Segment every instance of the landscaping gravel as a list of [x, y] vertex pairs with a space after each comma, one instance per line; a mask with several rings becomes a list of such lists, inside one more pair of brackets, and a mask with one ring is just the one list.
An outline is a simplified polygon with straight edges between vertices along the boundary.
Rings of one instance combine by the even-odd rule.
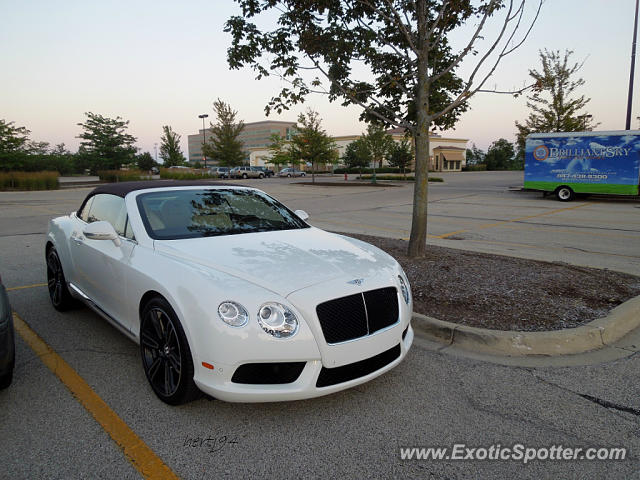
[[439, 319], [471, 326], [502, 330], [533, 331], [555, 330], [579, 326], [607, 315], [610, 310], [627, 300], [640, 294], [640, 277], [612, 271], [574, 266], [558, 262], [552, 263], [438, 247], [429, 245], [425, 258], [411, 259], [406, 256], [408, 241], [362, 235], [346, 234], [372, 244], [389, 253], [399, 261], [408, 277], [412, 288], [415, 312]]

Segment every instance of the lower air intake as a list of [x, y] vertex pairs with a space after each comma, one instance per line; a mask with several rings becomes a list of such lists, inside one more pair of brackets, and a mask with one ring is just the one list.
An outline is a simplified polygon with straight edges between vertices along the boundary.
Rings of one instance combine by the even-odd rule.
[[323, 367], [317, 380], [316, 387], [325, 387], [337, 384], [342, 383], [368, 375], [382, 368], [391, 363], [399, 357], [401, 353], [400, 345], [397, 345], [392, 348], [373, 357], [340, 367], [328, 368]]
[[232, 377], [232, 382], [242, 384], [285, 384], [295, 382], [298, 378], [304, 368], [306, 362], [282, 362], [278, 363], [256, 363], [244, 364], [237, 368]]

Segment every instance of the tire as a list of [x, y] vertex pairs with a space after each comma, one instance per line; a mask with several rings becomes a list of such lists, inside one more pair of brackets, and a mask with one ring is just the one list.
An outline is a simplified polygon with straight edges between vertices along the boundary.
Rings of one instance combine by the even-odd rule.
[[47, 272], [47, 284], [51, 302], [54, 308], [59, 311], [65, 311], [71, 308], [75, 302], [68, 289], [61, 263], [55, 247], [51, 247], [47, 252], [46, 256]]
[[[8, 388], [12, 382], [15, 363], [15, 350], [14, 335], [13, 330], [12, 323], [9, 324], [11, 329], [9, 333], [10, 337], [10, 347], [14, 353], [7, 371], [2, 375], [0, 377], [0, 390]], [[10, 322], [12, 321], [10, 318]]]
[[291, 178], [291, 174], [287, 174], [287, 177], [290, 178]]
[[13, 365], [8, 372], [0, 377], [0, 390], [2, 390], [7, 388], [11, 385], [13, 377]]
[[575, 193], [574, 192], [570, 187], [566, 186], [561, 186], [556, 189], [555, 195], [556, 193], [556, 198], [560, 201], [566, 202], [570, 201], [575, 197]]
[[244, 173], [243, 175], [242, 173], [242, 178], [245, 179], [249, 178], [248, 177], [246, 173]]
[[301, 177], [305, 177], [307, 175], [305, 173], [301, 173]]
[[259, 174], [258, 178], [262, 179], [263, 177], [264, 179], [264, 174]]
[[201, 394], [193, 380], [194, 368], [191, 352], [182, 327], [174, 311], [167, 301], [159, 296], [150, 300], [145, 306], [142, 313], [140, 328], [140, 348], [143, 367], [146, 376], [152, 389], [158, 398], [169, 405], [177, 405], [186, 403], [197, 398]]

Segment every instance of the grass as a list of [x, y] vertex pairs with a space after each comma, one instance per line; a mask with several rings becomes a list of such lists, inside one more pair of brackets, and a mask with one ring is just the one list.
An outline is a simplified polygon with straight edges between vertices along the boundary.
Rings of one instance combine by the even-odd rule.
[[15, 171], [9, 172], [0, 172], [0, 190], [4, 191], [9, 190], [53, 190], [59, 188], [58, 179], [59, 173], [55, 171], [28, 172]]
[[181, 171], [178, 169], [171, 170], [172, 169], [164, 169], [160, 169], [160, 179], [188, 180], [215, 179], [217, 179], [217, 175], [212, 175], [207, 173], [201, 172], [203, 173], [192, 171]]
[[102, 181], [113, 183], [116, 182], [134, 181], [145, 180], [149, 180], [151, 179], [150, 175], [146, 172], [139, 170], [105, 170], [97, 172], [100, 179]]
[[[414, 181], [415, 177], [412, 175], [407, 175], [406, 179], [400, 175], [376, 175], [376, 180], [393, 181]], [[428, 181], [431, 182], [443, 182], [443, 179], [440, 177], [435, 177], [429, 176]], [[357, 178], [364, 180], [371, 180], [373, 175], [363, 175]]]

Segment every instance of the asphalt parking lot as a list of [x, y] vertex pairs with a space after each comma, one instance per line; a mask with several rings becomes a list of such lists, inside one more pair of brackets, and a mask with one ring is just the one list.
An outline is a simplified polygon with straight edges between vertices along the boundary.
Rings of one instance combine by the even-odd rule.
[[[138, 437], [149, 449], [141, 458], [184, 479], [257, 477], [270, 478], [515, 478], [640, 478], [640, 358], [637, 354], [601, 363], [588, 358], [566, 363], [573, 366], [507, 366], [468, 356], [447, 354], [425, 341], [417, 340], [405, 361], [394, 370], [365, 385], [319, 399], [267, 404], [232, 404], [204, 398], [182, 407], [169, 407], [158, 400], [147, 385], [136, 346], [88, 309], [81, 308], [62, 314], [51, 308], [45, 286], [44, 235], [48, 219], [75, 210], [89, 189], [0, 194], [0, 272], [15, 312], [50, 348], [40, 355], [63, 359], [116, 417], [93, 416], [83, 405], [85, 394], [73, 395], [19, 334], [17, 338], [17, 362], [13, 385], [0, 393], [0, 478], [140, 478], [139, 468], [127, 459], [127, 452], [136, 451]], [[446, 246], [609, 268], [640, 275], [640, 206], [639, 202], [591, 198], [567, 204], [535, 194], [508, 190], [522, 182], [517, 173], [444, 174], [445, 183], [430, 185], [429, 243]], [[299, 180], [267, 179], [243, 182], [259, 186], [294, 209], [306, 209], [316, 227], [403, 238], [410, 232], [411, 187], [311, 187], [294, 184]], [[623, 461], [506, 461], [400, 460], [400, 447], [449, 447], [462, 443], [470, 447], [523, 444], [527, 446], [627, 447], [627, 459]], [[109, 435], [109, 419], [118, 418], [131, 433], [118, 446]]]

